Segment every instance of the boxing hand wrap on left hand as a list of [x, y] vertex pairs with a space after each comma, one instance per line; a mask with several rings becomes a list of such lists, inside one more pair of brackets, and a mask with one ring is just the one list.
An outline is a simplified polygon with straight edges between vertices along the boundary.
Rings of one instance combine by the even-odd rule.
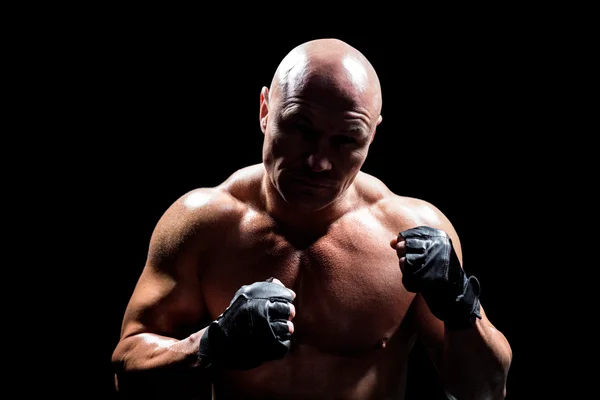
[[269, 280], [242, 286], [235, 294], [228, 307], [205, 331], [200, 342], [198, 353], [208, 367], [212, 365], [219, 368], [248, 370], [256, 367], [267, 361], [279, 359], [285, 356], [290, 348], [290, 341], [291, 335], [286, 321], [290, 314], [290, 305], [293, 300], [292, 291]]
[[404, 238], [406, 245], [406, 251], [402, 281], [406, 289], [411, 292], [421, 293], [433, 314], [445, 323], [446, 327], [451, 330], [459, 330], [471, 327], [475, 317], [481, 319], [479, 298], [480, 292], [479, 280], [473, 276], [467, 278], [462, 268], [452, 245], [451, 238], [442, 230], [424, 226], [420, 226], [400, 232], [398, 239]]

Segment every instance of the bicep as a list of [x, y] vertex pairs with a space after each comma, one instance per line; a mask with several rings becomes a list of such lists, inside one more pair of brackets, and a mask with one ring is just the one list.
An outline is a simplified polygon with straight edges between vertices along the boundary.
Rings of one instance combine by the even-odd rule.
[[[198, 329], [206, 313], [198, 275], [193, 265], [189, 265], [190, 260], [169, 261], [155, 262], [149, 260], [142, 271], [126, 309], [123, 323], [122, 338], [140, 333], [153, 333], [176, 338], [183, 338]], [[167, 263], [172, 265], [163, 265]]]
[[207, 255], [208, 242], [213, 235], [203, 211], [191, 211], [181, 201], [170, 208], [160, 220], [154, 230], [150, 242], [146, 263], [130, 298], [124, 317], [122, 333], [122, 338], [140, 333], [152, 333], [177, 338], [182, 338], [199, 329], [207, 315], [201, 287], [201, 273]]

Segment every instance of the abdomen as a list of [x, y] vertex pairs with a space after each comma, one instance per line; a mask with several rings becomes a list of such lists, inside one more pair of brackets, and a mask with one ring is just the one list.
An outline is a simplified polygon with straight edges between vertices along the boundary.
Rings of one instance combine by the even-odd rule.
[[347, 356], [328, 354], [308, 345], [298, 344], [293, 347], [288, 355], [281, 360], [268, 362], [257, 368], [249, 371], [230, 371], [220, 374], [215, 381], [215, 399], [256, 399], [267, 400], [271, 399], [310, 400], [324, 399], [357, 400], [402, 398], [405, 386], [407, 341], [393, 339], [385, 349], [374, 349], [361, 355]]

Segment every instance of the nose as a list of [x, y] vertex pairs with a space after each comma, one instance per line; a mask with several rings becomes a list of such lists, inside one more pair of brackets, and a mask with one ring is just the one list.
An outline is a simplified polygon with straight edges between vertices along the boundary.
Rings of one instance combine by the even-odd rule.
[[307, 163], [310, 169], [314, 172], [321, 172], [330, 170], [332, 167], [331, 161], [323, 154], [318, 153], [314, 153], [309, 155], [307, 159]]

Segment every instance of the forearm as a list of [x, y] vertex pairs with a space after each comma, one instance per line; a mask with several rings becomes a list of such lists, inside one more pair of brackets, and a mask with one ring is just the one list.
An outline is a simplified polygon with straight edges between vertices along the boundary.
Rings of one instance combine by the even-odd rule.
[[140, 334], [123, 339], [118, 345], [113, 353], [112, 359], [116, 377], [116, 384], [119, 392], [125, 393], [129, 396], [159, 396], [167, 393], [171, 396], [176, 393], [182, 396], [190, 389], [199, 390], [204, 386], [210, 391], [210, 379], [207, 371], [201, 365], [201, 360], [198, 355], [199, 342], [204, 332], [204, 329], [182, 340], [178, 340], [154, 334]]
[[481, 319], [477, 319], [472, 329], [453, 331], [446, 329], [445, 334], [442, 375], [447, 390], [458, 399], [472, 400], [491, 400], [504, 399], [506, 394], [506, 383], [508, 372], [512, 358], [512, 351], [509, 344], [503, 334], [494, 327], [485, 316]]

